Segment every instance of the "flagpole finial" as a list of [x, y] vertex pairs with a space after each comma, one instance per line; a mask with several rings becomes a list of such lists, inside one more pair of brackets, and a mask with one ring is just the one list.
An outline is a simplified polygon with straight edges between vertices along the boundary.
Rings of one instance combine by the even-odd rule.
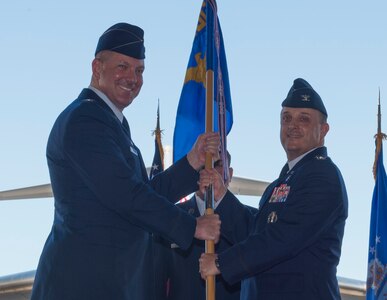
[[158, 97], [157, 115], [156, 122], [156, 126], [155, 130], [152, 131], [152, 135], [159, 135], [161, 137], [162, 132], [163, 134], [163, 130], [160, 129], [160, 101]]
[[381, 132], [381, 113], [380, 94], [380, 86], [379, 88], [378, 106], [377, 121], [377, 132], [374, 137], [375, 137], [375, 142], [376, 146], [375, 153], [375, 158], [373, 167], [373, 171], [374, 179], [376, 179], [377, 163], [380, 151], [381, 151], [382, 143], [382, 141], [387, 139], [387, 135]]
[[164, 151], [161, 140], [161, 136], [163, 132], [160, 128], [160, 113], [159, 104], [160, 102], [158, 97], [157, 118], [155, 131], [154, 129], [151, 134], [155, 136], [155, 152], [152, 164], [152, 166], [150, 174], [150, 179], [151, 179], [158, 173], [164, 170]]
[[156, 130], [160, 130], [160, 101], [158, 97], [158, 101], [157, 114], [157, 119]]

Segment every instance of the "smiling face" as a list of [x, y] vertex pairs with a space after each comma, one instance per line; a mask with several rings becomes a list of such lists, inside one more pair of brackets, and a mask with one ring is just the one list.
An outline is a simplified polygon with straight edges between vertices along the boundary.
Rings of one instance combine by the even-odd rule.
[[105, 94], [113, 103], [116, 107], [122, 111], [124, 108], [131, 104], [134, 99], [139, 93], [143, 83], [144, 61], [143, 59], [137, 59], [112, 51], [102, 51], [97, 55], [92, 64], [93, 76], [91, 85]]
[[324, 145], [324, 138], [329, 130], [329, 126], [321, 112], [314, 109], [306, 108], [299, 108], [283, 107], [281, 114], [281, 129], [280, 136], [282, 145], [287, 155], [288, 161], [292, 160], [314, 148], [319, 147]]

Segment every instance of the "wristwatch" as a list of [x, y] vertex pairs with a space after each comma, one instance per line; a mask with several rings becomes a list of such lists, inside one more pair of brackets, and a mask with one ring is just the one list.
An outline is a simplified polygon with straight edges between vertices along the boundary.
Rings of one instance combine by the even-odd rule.
[[219, 257], [218, 259], [218, 256], [215, 260], [215, 264], [216, 268], [220, 271]]

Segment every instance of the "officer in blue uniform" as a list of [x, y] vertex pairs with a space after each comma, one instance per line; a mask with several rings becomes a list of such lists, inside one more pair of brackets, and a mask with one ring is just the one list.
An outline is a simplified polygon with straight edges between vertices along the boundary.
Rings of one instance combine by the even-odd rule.
[[[166, 269], [166, 274], [160, 276], [160, 281], [162, 277], [161, 295], [160, 299], [165, 299], [178, 300], [182, 299], [189, 300], [206, 300], [206, 290], [205, 283], [201, 278], [198, 272], [198, 260], [203, 252], [205, 252], [205, 241], [195, 240], [188, 249], [182, 249], [175, 244], [168, 243], [164, 243], [167, 249], [165, 249], [165, 258], [160, 269], [159, 274]], [[216, 281], [216, 298], [224, 300], [240, 300], [240, 282], [233, 284], [228, 284], [221, 276], [217, 276]], [[204, 195], [199, 189], [189, 200], [178, 204], [179, 207], [195, 217], [198, 217], [204, 214], [205, 209]], [[238, 217], [240, 222], [244, 222], [252, 211], [256, 211], [256, 208], [244, 206], [235, 198], [229, 198], [227, 201], [237, 202], [241, 207]], [[233, 245], [229, 240], [221, 237], [215, 248], [217, 252], [222, 252]], [[219, 194], [215, 193], [214, 197], [215, 201], [214, 206], [216, 214], [223, 205], [229, 205], [223, 202], [223, 197], [225, 192]], [[230, 167], [231, 157], [227, 151], [228, 161], [228, 181], [223, 184], [227, 187], [232, 177], [233, 169]], [[214, 163], [214, 170], [223, 175], [223, 161], [220, 159]]]
[[55, 212], [53, 226], [44, 247], [37, 270], [31, 300], [82, 300], [131, 299], [146, 300], [155, 298], [155, 286], [153, 275], [151, 232], [160, 235], [185, 249], [189, 247], [194, 238], [218, 240], [220, 225], [219, 216], [194, 218], [174, 205], [177, 200], [197, 189], [198, 171], [204, 165], [205, 151], [218, 158], [220, 139], [217, 134], [205, 134], [199, 137], [191, 151], [172, 167], [149, 181], [140, 151], [132, 141], [128, 123], [122, 112], [141, 91], [145, 53], [142, 28], [125, 23], [117, 23], [103, 33], [99, 40], [92, 65], [93, 74], [90, 86], [82, 91], [78, 98], [67, 107], [56, 120], [49, 137], [47, 148], [47, 159], [55, 201]]
[[[223, 278], [231, 284], [242, 280], [241, 299], [290, 300], [341, 299], [336, 274], [336, 268], [339, 262], [345, 223], [348, 212], [348, 203], [346, 189], [340, 171], [328, 156], [324, 143], [324, 139], [329, 129], [327, 122], [327, 112], [319, 95], [305, 80], [297, 78], [282, 104], [281, 119], [281, 143], [286, 152], [288, 161], [277, 179], [267, 187], [261, 199], [258, 214], [250, 216], [254, 223], [252, 227], [242, 223], [235, 226], [233, 215], [239, 209], [234, 202], [228, 202], [227, 197], [235, 197], [228, 191], [223, 201], [231, 204], [222, 208], [229, 210], [228, 219], [219, 211], [222, 216], [222, 228], [221, 233], [238, 244], [218, 254], [203, 254], [199, 260], [202, 279], [209, 275], [222, 274]], [[216, 174], [208, 172], [206, 182], [203, 178], [202, 184], [206, 185], [214, 179]]]

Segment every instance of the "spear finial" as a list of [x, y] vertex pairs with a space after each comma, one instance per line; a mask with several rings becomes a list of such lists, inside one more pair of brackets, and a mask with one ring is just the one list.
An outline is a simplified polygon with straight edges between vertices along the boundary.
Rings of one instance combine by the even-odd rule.
[[382, 141], [387, 139], [387, 135], [381, 132], [381, 113], [380, 94], [380, 86], [379, 89], [378, 105], [377, 124], [377, 133], [375, 136], [375, 142], [376, 146], [375, 153], [375, 158], [373, 167], [373, 171], [374, 179], [376, 179], [377, 165], [377, 161], [378, 161], [380, 150], [381, 152]]
[[378, 125], [377, 134], [379, 135], [381, 132], [381, 112], [380, 97], [380, 88], [379, 86], [379, 90], [378, 105], [378, 116], [377, 114]]
[[[163, 132], [164, 131], [160, 129], [160, 115], [159, 100], [158, 98], [157, 117], [156, 126], [155, 130], [152, 131], [152, 135], [156, 136], [155, 137], [155, 146], [156, 146], [154, 159], [152, 165], [152, 169], [155, 164], [162, 167], [159, 169], [157, 173], [160, 171], [164, 170], [164, 152], [161, 140], [161, 136]], [[155, 175], [154, 171], [152, 171], [153, 176]]]
[[160, 135], [160, 137], [163, 130], [160, 129], [160, 117], [159, 98], [158, 99], [157, 116], [156, 126], [155, 130], [152, 131], [152, 135]]

